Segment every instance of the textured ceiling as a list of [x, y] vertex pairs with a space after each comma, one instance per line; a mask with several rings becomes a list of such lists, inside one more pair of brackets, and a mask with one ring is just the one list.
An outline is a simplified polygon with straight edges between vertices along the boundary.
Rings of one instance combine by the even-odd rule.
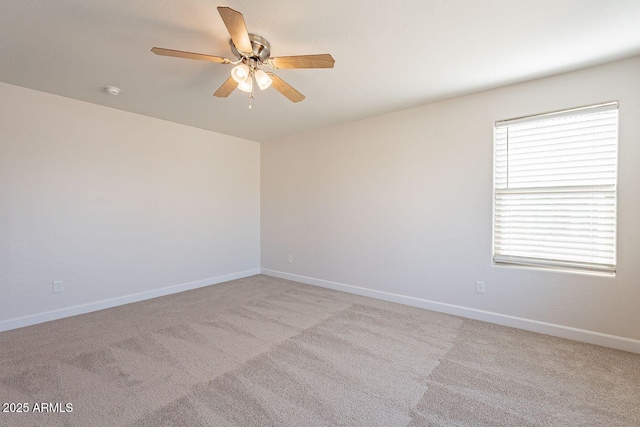
[[[407, 0], [396, 3], [373, 0], [323, 1], [280, 0], [266, 1], [236, 0], [220, 3], [209, 0], [1, 0], [0, 5], [0, 81], [253, 140], [260, 141], [415, 106], [436, 100], [535, 78], [640, 54], [640, 0]], [[152, 55], [150, 48], [155, 46], [230, 57], [229, 37], [215, 6], [230, 6], [243, 13], [249, 30], [269, 39], [273, 56], [321, 53], [331, 53], [336, 60], [335, 69], [275, 71], [279, 76], [307, 96], [305, 101], [294, 105], [273, 89], [257, 93], [253, 109], [248, 110], [248, 94], [235, 90], [227, 100], [211, 96], [228, 76], [232, 66]], [[120, 86], [122, 93], [114, 98], [101, 89], [106, 85]]]

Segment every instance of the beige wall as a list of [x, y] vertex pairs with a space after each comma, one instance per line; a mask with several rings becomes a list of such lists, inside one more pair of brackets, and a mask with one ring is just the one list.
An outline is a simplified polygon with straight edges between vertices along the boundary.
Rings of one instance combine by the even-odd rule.
[[[162, 294], [213, 283], [218, 280], [256, 272], [259, 267], [259, 143], [253, 142], [6, 84], [0, 83], [0, 330]], [[62, 280], [66, 289], [63, 293], [52, 294], [53, 280]]]
[[[603, 66], [436, 103], [261, 144], [0, 83], [0, 330], [181, 290], [264, 271], [390, 299], [433, 302], [437, 308], [458, 306], [460, 314], [489, 313], [506, 319], [511, 317], [627, 338], [640, 350], [640, 139], [640, 61], [639, 57]], [[491, 266], [492, 123], [497, 120], [614, 100], [620, 102], [620, 130], [618, 272], [615, 278]], [[66, 290], [58, 295], [50, 292], [53, 280], [64, 280]], [[487, 294], [475, 294], [476, 279], [487, 282]]]
[[[264, 143], [261, 158], [261, 267], [269, 273], [310, 281], [318, 280], [363, 288], [383, 297], [383, 292], [469, 308], [474, 313], [487, 312], [640, 340], [640, 77], [640, 57], [624, 61], [489, 91]], [[492, 126], [494, 121], [615, 100], [620, 104], [618, 272], [615, 278], [578, 274], [492, 266]], [[486, 295], [475, 292], [475, 280], [486, 281]], [[293, 255], [293, 263], [286, 262], [289, 254]]]

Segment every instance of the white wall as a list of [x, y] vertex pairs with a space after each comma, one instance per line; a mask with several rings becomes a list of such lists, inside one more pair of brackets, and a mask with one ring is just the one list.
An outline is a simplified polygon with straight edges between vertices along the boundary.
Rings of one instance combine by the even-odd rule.
[[[577, 328], [593, 336], [605, 334], [626, 338], [640, 352], [640, 249], [640, 57], [625, 61], [489, 91], [273, 141], [262, 145], [261, 166], [261, 265], [264, 273], [406, 302], [435, 302], [424, 306], [505, 323], [541, 331], [551, 324], [550, 333]], [[615, 100], [620, 102], [618, 272], [615, 278], [492, 266], [492, 131], [494, 121]], [[475, 293], [475, 280], [486, 281], [486, 295]], [[288, 253], [294, 256], [293, 264], [287, 262]]]
[[[260, 144], [253, 142], [6, 84], [0, 83], [0, 330], [213, 283], [259, 272]], [[63, 280], [65, 292], [52, 294], [53, 280]]]

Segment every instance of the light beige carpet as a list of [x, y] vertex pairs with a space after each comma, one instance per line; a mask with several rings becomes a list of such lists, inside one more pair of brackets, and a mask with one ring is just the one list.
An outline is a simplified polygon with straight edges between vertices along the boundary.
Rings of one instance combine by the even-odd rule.
[[640, 355], [575, 342], [319, 288], [265, 276], [253, 277], [0, 334], [0, 394], [2, 402], [49, 403], [73, 404], [73, 413], [0, 413], [0, 426], [331, 426], [342, 425], [365, 426], [547, 426], [640, 426]]

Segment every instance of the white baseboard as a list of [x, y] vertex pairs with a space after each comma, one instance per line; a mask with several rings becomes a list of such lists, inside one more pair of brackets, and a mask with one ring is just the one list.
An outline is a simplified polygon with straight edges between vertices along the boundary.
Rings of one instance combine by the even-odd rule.
[[365, 288], [319, 279], [278, 271], [262, 268], [261, 273], [266, 275], [331, 289], [407, 305], [458, 316], [545, 334], [636, 353], [640, 353], [640, 340], [611, 335], [560, 325], [471, 308], [434, 301]]
[[0, 332], [19, 328], [50, 321], [118, 306], [185, 291], [260, 274], [260, 269], [253, 269], [244, 271], [191, 282], [171, 286], [113, 298], [40, 313], [0, 321]]

